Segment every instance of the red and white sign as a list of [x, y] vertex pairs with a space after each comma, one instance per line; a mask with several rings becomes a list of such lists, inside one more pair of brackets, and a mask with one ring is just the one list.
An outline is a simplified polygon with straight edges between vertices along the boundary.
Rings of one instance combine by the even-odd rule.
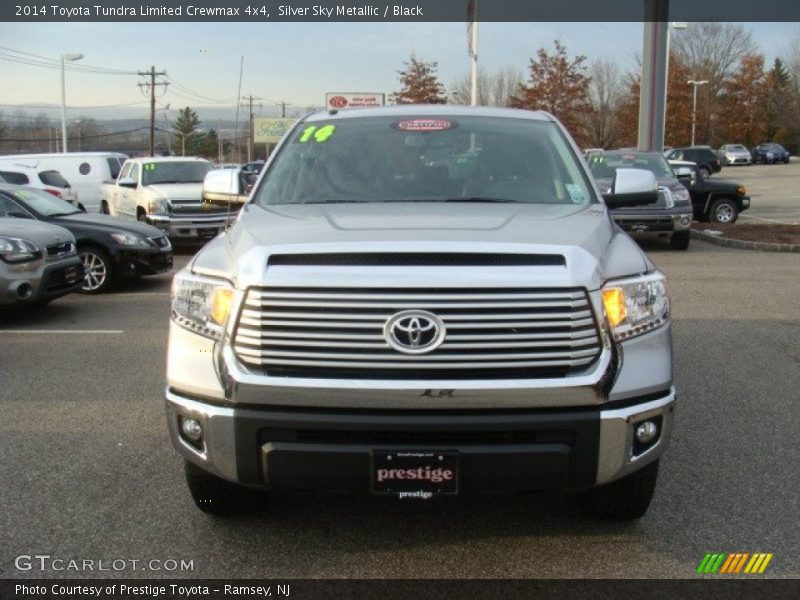
[[350, 108], [357, 108], [381, 106], [385, 106], [385, 94], [379, 93], [326, 93], [326, 107], [329, 109], [334, 109], [338, 110]]

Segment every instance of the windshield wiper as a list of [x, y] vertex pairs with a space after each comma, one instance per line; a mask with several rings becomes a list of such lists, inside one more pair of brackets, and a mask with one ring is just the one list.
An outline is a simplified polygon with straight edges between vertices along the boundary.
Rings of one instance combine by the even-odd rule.
[[75, 212], [63, 213], [54, 213], [47, 216], [51, 217], [59, 217], [68, 216], [80, 213], [82, 211], [73, 211]]
[[505, 198], [481, 197], [474, 196], [476, 197], [448, 198], [440, 201], [446, 202], [463, 203], [526, 203], [525, 201]]

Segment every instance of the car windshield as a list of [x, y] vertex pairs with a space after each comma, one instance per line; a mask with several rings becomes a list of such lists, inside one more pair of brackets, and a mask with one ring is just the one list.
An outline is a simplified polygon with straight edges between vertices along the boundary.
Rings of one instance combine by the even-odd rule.
[[732, 151], [738, 151], [742, 152], [747, 151], [746, 147], [742, 145], [729, 145], [731, 146], [727, 146], [727, 150]]
[[161, 162], [152, 162], [143, 164], [142, 185], [150, 185], [162, 183], [202, 183], [206, 174], [212, 167], [211, 163], [204, 161], [165, 161]]
[[768, 144], [764, 144], [764, 148], [771, 151], [782, 151], [784, 150], [782, 146], [778, 144], [772, 143]]
[[25, 189], [20, 189], [13, 192], [14, 197], [22, 204], [26, 207], [41, 215], [49, 217], [73, 214], [81, 212], [80, 210], [68, 202], [45, 192], [30, 188]]
[[664, 156], [659, 153], [606, 153], [593, 156], [590, 161], [590, 168], [596, 179], [612, 179], [617, 168], [631, 168], [647, 170], [654, 174], [657, 178], [670, 178], [674, 177], [672, 169]]
[[324, 120], [304, 123], [291, 132], [254, 196], [254, 202], [261, 205], [355, 202], [514, 202], [582, 205], [596, 200], [576, 154], [558, 127], [552, 122], [524, 119], [468, 116], [383, 116]]

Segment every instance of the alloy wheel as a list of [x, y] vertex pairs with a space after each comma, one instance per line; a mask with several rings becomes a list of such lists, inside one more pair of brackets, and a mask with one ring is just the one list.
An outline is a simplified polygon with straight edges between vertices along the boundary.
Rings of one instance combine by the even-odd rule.
[[107, 266], [101, 257], [90, 251], [85, 251], [80, 254], [84, 269], [84, 283], [81, 289], [89, 292], [98, 290], [104, 285], [108, 277], [108, 270]]

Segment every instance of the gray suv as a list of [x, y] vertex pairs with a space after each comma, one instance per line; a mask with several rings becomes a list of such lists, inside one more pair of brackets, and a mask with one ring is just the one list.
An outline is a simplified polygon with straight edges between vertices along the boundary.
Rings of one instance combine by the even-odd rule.
[[0, 306], [25, 305], [44, 305], [56, 298], [80, 289], [83, 282], [83, 268], [77, 252], [74, 236], [64, 228], [23, 218], [0, 217]]
[[548, 113], [441, 105], [317, 112], [300, 119], [274, 152], [234, 226], [205, 246], [173, 280], [166, 388], [167, 421], [173, 444], [184, 457], [187, 483], [197, 507], [211, 514], [229, 514], [261, 507], [264, 490], [337, 490], [404, 498], [427, 498], [468, 493], [561, 490], [576, 493], [582, 505], [594, 515], [625, 520], [643, 516], [654, 493], [660, 457], [669, 441], [676, 395], [673, 385], [670, 309], [664, 277], [630, 237], [614, 225], [609, 209], [657, 202], [657, 181], [648, 170], [618, 169], [605, 201], [566, 130]]

